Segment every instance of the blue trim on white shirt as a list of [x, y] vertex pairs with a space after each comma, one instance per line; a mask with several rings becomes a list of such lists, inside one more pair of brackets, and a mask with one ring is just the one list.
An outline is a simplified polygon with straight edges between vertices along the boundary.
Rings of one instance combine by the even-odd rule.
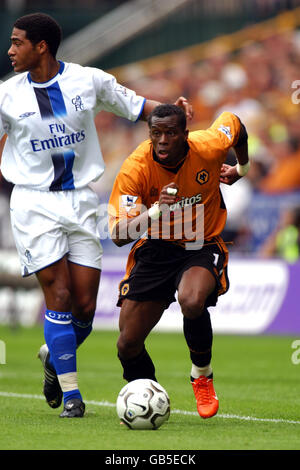
[[146, 98], [144, 98], [140, 112], [135, 122], [137, 122], [140, 118], [143, 112], [146, 100]]
[[59, 61], [60, 66], [57, 74], [49, 80], [45, 81], [47, 82], [34, 82], [31, 77], [30, 72], [28, 72], [27, 76], [29, 83], [38, 83], [39, 85], [43, 85], [41, 84], [45, 83], [45, 84], [52, 80], [59, 74], [61, 75], [63, 72], [65, 68], [65, 63], [59, 60], [58, 63]]

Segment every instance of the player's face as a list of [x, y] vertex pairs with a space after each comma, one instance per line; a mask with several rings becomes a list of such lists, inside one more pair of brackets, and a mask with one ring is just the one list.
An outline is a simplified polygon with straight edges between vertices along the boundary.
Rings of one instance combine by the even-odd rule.
[[188, 135], [188, 131], [181, 128], [178, 123], [178, 119], [176, 115], [161, 118], [153, 116], [150, 128], [150, 136], [156, 156], [161, 163], [168, 165], [175, 165], [183, 158], [185, 150], [185, 145]]
[[40, 60], [39, 48], [39, 44], [33, 45], [30, 40], [26, 38], [26, 31], [14, 28], [12, 32], [11, 41], [11, 46], [8, 51], [8, 54], [10, 58], [15, 72], [23, 72], [32, 70], [38, 67]]

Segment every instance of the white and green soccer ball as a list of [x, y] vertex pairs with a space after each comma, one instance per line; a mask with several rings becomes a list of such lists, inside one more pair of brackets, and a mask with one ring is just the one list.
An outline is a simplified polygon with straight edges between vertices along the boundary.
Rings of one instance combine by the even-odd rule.
[[170, 402], [169, 397], [165, 389], [158, 383], [149, 379], [138, 379], [127, 384], [122, 388], [118, 396], [116, 405], [117, 413], [122, 422], [126, 424], [129, 428], [134, 429], [146, 430], [149, 429], [157, 429], [168, 420], [170, 413]]

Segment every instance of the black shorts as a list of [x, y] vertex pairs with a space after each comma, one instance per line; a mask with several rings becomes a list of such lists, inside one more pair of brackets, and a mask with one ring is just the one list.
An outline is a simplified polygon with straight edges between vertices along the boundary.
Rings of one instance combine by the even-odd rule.
[[127, 272], [125, 277], [121, 282], [119, 288], [119, 295], [118, 306], [121, 306], [122, 302], [125, 298], [138, 301], [147, 301], [151, 300], [164, 301], [167, 309], [172, 302], [176, 301], [175, 294], [183, 274], [187, 270], [193, 266], [199, 266], [204, 267], [210, 271], [214, 276], [216, 280], [216, 289], [207, 299], [206, 307], [212, 306], [216, 305], [218, 296], [225, 293], [229, 287], [229, 282], [227, 274], [228, 251], [223, 248], [222, 240], [218, 237], [215, 242], [212, 240], [204, 244], [200, 250], [187, 250], [178, 244], [161, 240], [147, 239], [135, 249], [135, 244], [130, 252], [127, 267]]

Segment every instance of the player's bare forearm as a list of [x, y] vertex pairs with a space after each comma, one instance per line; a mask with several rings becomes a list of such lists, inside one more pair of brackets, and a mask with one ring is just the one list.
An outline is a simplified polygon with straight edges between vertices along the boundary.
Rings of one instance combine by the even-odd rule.
[[147, 99], [144, 104], [143, 112], [142, 113], [140, 119], [144, 121], [146, 121], [149, 115], [153, 109], [157, 106], [161, 104], [160, 102], [152, 100], [149, 100]]
[[138, 239], [147, 231], [151, 223], [151, 219], [158, 219], [161, 213], [160, 210], [164, 206], [169, 206], [175, 203], [178, 190], [178, 186], [173, 182], [162, 188], [159, 196], [159, 200], [150, 208], [148, 210], [137, 216], [132, 218], [122, 218], [114, 227], [111, 234], [111, 237], [114, 243], [119, 247], [121, 247]]
[[242, 145], [238, 147], [234, 147], [234, 149], [236, 156], [237, 160], [240, 165], [244, 165], [248, 163], [249, 159], [248, 152], [248, 146], [247, 142]]
[[248, 137], [247, 132], [243, 124], [241, 128], [239, 139], [236, 146], [233, 148], [235, 152], [238, 163], [234, 166], [232, 166], [225, 164], [222, 165], [220, 176], [220, 182], [229, 185], [231, 185], [237, 181], [242, 177], [246, 175], [249, 169], [250, 165], [248, 153], [248, 143], [247, 139]]
[[126, 218], [120, 220], [115, 226], [112, 232], [111, 237], [113, 242], [119, 247], [121, 247], [138, 239], [141, 235], [147, 231], [149, 218], [148, 212], [147, 211], [135, 217], [130, 219]]
[[[188, 101], [186, 98], [181, 96], [176, 100], [174, 104], [182, 108], [184, 111], [188, 120], [191, 120], [193, 117], [193, 110], [192, 106]], [[142, 113], [140, 119], [146, 121], [149, 115], [153, 109], [157, 106], [161, 104], [160, 102], [153, 100], [149, 100], [147, 99], [144, 104], [143, 112]]]

